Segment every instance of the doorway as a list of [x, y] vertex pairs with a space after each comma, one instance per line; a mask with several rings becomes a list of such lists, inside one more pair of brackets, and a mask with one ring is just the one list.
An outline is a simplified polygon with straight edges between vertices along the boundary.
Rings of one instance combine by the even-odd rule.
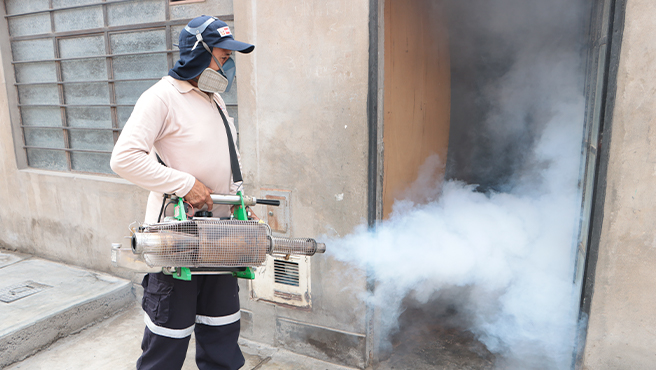
[[[443, 181], [457, 181], [475, 187], [475, 191], [491, 196], [517, 190], [521, 185], [523, 194], [530, 194], [533, 183], [537, 187], [550, 172], [543, 170], [550, 165], [534, 154], [562, 106], [574, 109], [580, 118], [574, 122], [578, 145], [583, 145], [594, 128], [585, 112], [590, 106], [590, 81], [597, 65], [590, 62], [594, 22], [601, 22], [594, 1], [555, 0], [546, 4], [541, 0], [429, 0], [413, 1], [384, 0], [384, 27], [383, 179], [382, 198], [383, 219], [391, 218], [395, 199], [409, 199], [421, 203], [408, 187], [418, 179], [428, 159], [433, 158], [431, 180], [438, 189]], [[449, 288], [431, 296], [418, 299], [412, 293], [405, 297], [397, 328], [382, 339], [392, 345], [380, 351], [378, 368], [384, 369], [411, 363], [417, 368], [487, 369], [499, 365], [498, 351], [491, 351], [471, 329], [474, 319], [466, 309], [477, 293], [475, 287], [465, 285]], [[586, 148], [578, 146], [580, 166], [573, 165], [575, 175], [585, 184], [586, 174], [578, 170], [584, 168], [588, 155]], [[573, 256], [567, 273], [579, 277], [582, 267]], [[575, 236], [571, 242], [572, 256], [576, 254], [578, 242]], [[580, 185], [577, 195], [579, 207], [585, 200]], [[580, 288], [580, 281], [572, 285], [573, 292]], [[562, 99], [568, 104], [555, 106]], [[571, 92], [571, 99], [562, 98]], [[583, 220], [591, 216], [582, 214]]]

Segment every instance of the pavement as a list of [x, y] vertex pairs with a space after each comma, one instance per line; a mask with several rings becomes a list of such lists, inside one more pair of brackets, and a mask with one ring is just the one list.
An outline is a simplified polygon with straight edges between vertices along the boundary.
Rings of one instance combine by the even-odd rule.
[[19, 360], [36, 352], [55, 341], [112, 315], [119, 310], [135, 301], [131, 282], [108, 275], [91, 271], [25, 255], [0, 251], [0, 354], [0, 368]]
[[[95, 369], [99, 370], [134, 369], [136, 361], [141, 353], [140, 344], [144, 328], [143, 317], [143, 311], [136, 304], [98, 324], [60, 340], [33, 356], [9, 366], [4, 370], [50, 370]], [[309, 370], [352, 370], [352, 368], [342, 367], [280, 349], [270, 347], [240, 338], [240, 346], [246, 359], [243, 369], [281, 370], [286, 369]], [[195, 339], [192, 335], [187, 356], [182, 370], [188, 370], [197, 369], [195, 362]]]
[[[141, 289], [130, 281], [97, 272], [16, 253], [0, 250], [0, 369], [13, 370], [64, 370], [87, 369], [101, 370], [134, 369], [141, 352], [140, 346], [144, 328], [143, 314], [137, 296]], [[486, 370], [494, 368], [495, 358], [469, 332], [447, 325], [452, 309], [445, 314], [431, 305], [415, 308], [409, 306], [400, 319], [401, 327], [405, 329], [391, 337], [389, 353], [383, 353], [375, 368], [379, 370], [396, 370], [403, 369]], [[340, 366], [278, 348], [240, 338], [239, 343], [247, 362], [242, 369], [259, 370], [347, 370], [352, 368]], [[195, 340], [192, 336], [183, 370], [197, 369], [195, 362]]]
[[[109, 275], [12, 252], [0, 250], [0, 368], [8, 370], [27, 369], [31, 370], [112, 369], [134, 369], [137, 359], [141, 353], [140, 344], [144, 329], [143, 312], [135, 297], [133, 284], [129, 281]], [[280, 370], [285, 369], [310, 370], [347, 370], [352, 368], [340, 366], [240, 338], [239, 343], [247, 362], [242, 369]], [[183, 370], [195, 369], [195, 338], [192, 336]], [[20, 298], [7, 303], [3, 301]]]

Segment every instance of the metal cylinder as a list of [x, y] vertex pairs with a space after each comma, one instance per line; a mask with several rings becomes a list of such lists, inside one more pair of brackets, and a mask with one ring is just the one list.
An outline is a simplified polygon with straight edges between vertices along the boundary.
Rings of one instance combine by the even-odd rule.
[[272, 247], [271, 254], [294, 255], [300, 255], [311, 256], [317, 253], [321, 253], [325, 252], [325, 243], [317, 243], [314, 239], [308, 238], [294, 238], [272, 237]]
[[265, 261], [269, 242], [267, 237], [270, 229], [267, 225], [248, 222], [235, 223], [219, 222], [220, 223], [199, 222], [198, 227], [200, 246], [198, 253], [198, 266], [223, 266], [227, 267], [256, 266], [262, 265]]
[[[210, 194], [211, 198], [214, 204], [235, 205], [241, 205], [241, 199], [239, 195], [232, 195], [214, 194]], [[248, 196], [243, 196], [244, 206], [252, 206], [256, 205], [256, 198]]]
[[224, 220], [216, 219], [197, 220], [147, 225], [142, 231], [134, 233], [132, 240], [132, 248], [135, 254], [141, 254], [147, 264], [155, 266], [201, 267], [230, 267], [259, 266], [265, 263], [267, 253], [270, 248], [270, 230], [269, 225], [255, 221]]
[[153, 224], [145, 226], [133, 234], [131, 248], [133, 253], [141, 257], [148, 266], [168, 266], [198, 268], [203, 267], [232, 267], [261, 266], [266, 262], [266, 254], [297, 255], [311, 256], [325, 251], [325, 245], [309, 238], [294, 238], [272, 237], [270, 228], [267, 224], [256, 221], [222, 220], [218, 219], [201, 219], [188, 221]]
[[142, 233], [138, 232], [133, 234], [132, 241], [132, 249], [135, 254], [148, 253], [169, 253], [178, 250], [197, 248], [199, 242], [198, 237], [184, 233], [167, 231], [168, 232], [148, 233]]

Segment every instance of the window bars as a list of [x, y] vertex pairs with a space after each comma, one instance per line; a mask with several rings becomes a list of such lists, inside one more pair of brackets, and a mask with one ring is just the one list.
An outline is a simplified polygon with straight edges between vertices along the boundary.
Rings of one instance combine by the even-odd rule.
[[[193, 16], [174, 20], [167, 0], [116, 0], [112, 1], [82, 0], [74, 2], [62, 0], [6, 0], [5, 5], [13, 69], [15, 74], [15, 107], [11, 107], [12, 123], [20, 128], [23, 140], [22, 144], [29, 167], [63, 171], [74, 171], [110, 174], [109, 159], [111, 151], [140, 94], [167, 74], [179, 55], [173, 44], [177, 42], [179, 33]], [[231, 116], [236, 117], [236, 88], [224, 96]], [[231, 23], [233, 16], [218, 17]]]

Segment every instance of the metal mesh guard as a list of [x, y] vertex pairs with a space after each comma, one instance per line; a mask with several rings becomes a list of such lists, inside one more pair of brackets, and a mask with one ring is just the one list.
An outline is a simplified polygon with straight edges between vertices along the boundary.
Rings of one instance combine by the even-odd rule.
[[306, 238], [294, 238], [272, 237], [273, 244], [272, 251], [273, 254], [291, 255], [298, 255], [313, 256], [317, 251], [317, 243], [314, 239]]
[[142, 253], [144, 260], [149, 266], [202, 267], [234, 267], [257, 266], [263, 265], [270, 247], [269, 226], [256, 221], [218, 220], [209, 219], [167, 223], [154, 224], [146, 226], [143, 232], [135, 233], [133, 241], [133, 250], [137, 253]]

